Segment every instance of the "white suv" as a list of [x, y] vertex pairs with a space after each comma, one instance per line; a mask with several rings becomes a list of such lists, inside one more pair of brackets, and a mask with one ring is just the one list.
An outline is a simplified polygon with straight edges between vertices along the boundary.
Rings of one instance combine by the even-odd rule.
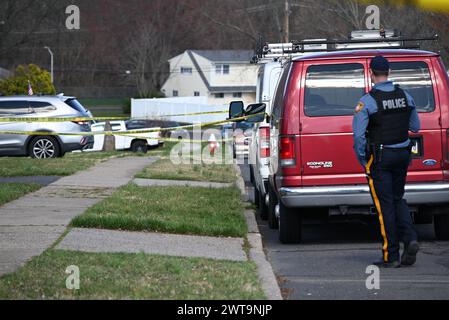
[[[93, 136], [84, 135], [91, 132], [90, 124], [88, 121], [42, 122], [28, 122], [0, 122], [0, 156], [30, 156], [34, 158], [49, 158], [62, 157], [67, 152], [78, 150], [88, 149], [92, 147], [94, 141]], [[60, 96], [22, 96], [0, 97], [0, 118], [78, 118], [82, 117], [84, 118], [93, 116], [73, 97]], [[22, 132], [49, 133], [49, 135], [15, 134], [5, 134], [8, 132]], [[56, 136], [52, 133], [79, 133], [79, 135], [60, 135]]]

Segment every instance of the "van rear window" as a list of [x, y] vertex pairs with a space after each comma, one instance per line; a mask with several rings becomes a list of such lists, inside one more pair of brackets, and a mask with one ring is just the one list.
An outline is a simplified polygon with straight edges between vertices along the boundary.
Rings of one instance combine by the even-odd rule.
[[305, 100], [304, 111], [307, 116], [313, 117], [336, 116], [346, 116], [353, 115], [355, 106], [359, 100], [365, 93], [365, 73], [363, 64], [351, 63], [353, 64], [331, 64], [310, 66], [307, 71], [305, 89]]
[[394, 81], [395, 84], [398, 84], [412, 96], [415, 102], [418, 112], [423, 113], [433, 112], [435, 109], [435, 99], [431, 77], [428, 65], [424, 62], [391, 62], [391, 71], [390, 80]]

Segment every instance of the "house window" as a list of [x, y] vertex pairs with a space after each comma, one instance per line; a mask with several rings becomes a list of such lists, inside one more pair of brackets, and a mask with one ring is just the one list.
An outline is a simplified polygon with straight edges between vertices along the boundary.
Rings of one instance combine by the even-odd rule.
[[181, 67], [181, 74], [191, 74], [193, 73], [193, 69], [190, 67]]
[[216, 99], [223, 99], [224, 97], [224, 93], [216, 93], [215, 96]]
[[195, 90], [194, 95], [195, 97], [199, 97], [200, 96], [200, 92], [196, 91]]
[[221, 64], [217, 64], [216, 67], [216, 74], [223, 74], [225, 75], [230, 74], [230, 65]]
[[173, 97], [178, 97], [179, 96], [179, 92], [177, 90], [173, 90]]
[[233, 93], [233, 97], [236, 98], [242, 98], [242, 93], [240, 92], [235, 92], [237, 93]]

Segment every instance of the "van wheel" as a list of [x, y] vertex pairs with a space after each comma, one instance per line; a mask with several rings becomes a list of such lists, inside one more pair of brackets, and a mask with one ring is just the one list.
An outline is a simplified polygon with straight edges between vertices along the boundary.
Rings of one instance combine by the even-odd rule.
[[142, 141], [136, 141], [134, 142], [133, 142], [131, 147], [131, 151], [135, 153], [145, 153], [145, 155], [148, 151], [148, 146], [146, 142]]
[[449, 215], [447, 214], [438, 214], [434, 216], [434, 224], [435, 232], [437, 240], [449, 240]]
[[279, 235], [281, 243], [286, 244], [297, 244], [301, 243], [302, 237], [302, 221], [300, 213], [296, 210], [291, 208], [287, 208], [280, 200], [280, 208]]
[[41, 137], [36, 137], [31, 140], [28, 151], [29, 156], [35, 159], [45, 159], [56, 158], [60, 156], [61, 152], [60, 147], [58, 142], [55, 137], [49, 136], [45, 136]]
[[258, 209], [257, 211], [263, 221], [268, 219], [268, 209], [263, 195], [259, 190], [258, 192], [258, 202], [259, 204]]
[[269, 184], [268, 189], [270, 202], [269, 200], [268, 213], [267, 212], [268, 217], [268, 222], [269, 228], [274, 230], [278, 229], [279, 226], [277, 216], [276, 218], [276, 213], [277, 199], [276, 195], [272, 189]]

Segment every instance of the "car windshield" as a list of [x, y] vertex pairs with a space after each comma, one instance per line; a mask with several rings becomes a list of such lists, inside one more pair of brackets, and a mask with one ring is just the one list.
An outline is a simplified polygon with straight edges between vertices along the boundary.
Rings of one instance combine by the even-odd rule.
[[87, 109], [76, 99], [69, 99], [65, 101], [66, 104], [70, 106], [70, 107], [83, 114], [87, 115], [88, 113]]

